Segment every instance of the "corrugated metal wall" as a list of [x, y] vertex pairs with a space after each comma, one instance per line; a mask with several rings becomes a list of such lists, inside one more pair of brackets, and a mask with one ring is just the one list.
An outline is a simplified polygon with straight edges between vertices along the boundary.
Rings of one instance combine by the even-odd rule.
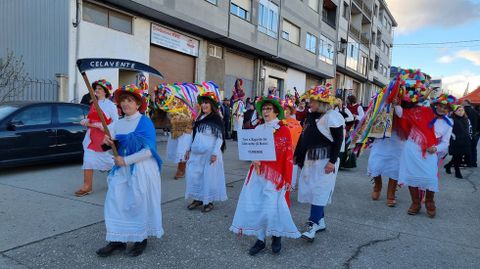
[[5, 57], [8, 50], [13, 51], [17, 57], [22, 57], [25, 64], [25, 70], [28, 74], [30, 79], [37, 81], [47, 81], [46, 86], [34, 83], [19, 96], [13, 99], [32, 100], [57, 100], [58, 92], [56, 86], [49, 86], [51, 81], [55, 81], [55, 74], [58, 73], [68, 74], [68, 39], [69, 23], [69, 12], [70, 0], [0, 0], [0, 57]]

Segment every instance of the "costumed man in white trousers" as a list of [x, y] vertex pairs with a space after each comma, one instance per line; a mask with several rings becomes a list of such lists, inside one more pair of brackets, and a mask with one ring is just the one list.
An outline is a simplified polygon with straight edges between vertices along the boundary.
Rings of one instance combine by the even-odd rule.
[[329, 90], [323, 86], [317, 86], [305, 94], [310, 101], [310, 111], [305, 122], [303, 131], [296, 149], [294, 157], [294, 162], [302, 168], [299, 180], [298, 197], [298, 202], [311, 204], [310, 216], [308, 221], [302, 234], [302, 238], [310, 242], [313, 242], [316, 232], [325, 230], [324, 208], [331, 200], [335, 184], [340, 162], [340, 152], [344, 150], [345, 144], [344, 138], [345, 132], [345, 121], [342, 115], [337, 111], [332, 108], [336, 100], [331, 94]]
[[399, 118], [402, 114], [402, 108], [395, 103], [390, 106], [390, 109], [394, 109], [393, 124], [391, 135], [391, 137], [377, 138], [373, 142], [369, 156], [367, 172], [369, 176], [373, 178], [374, 184], [373, 190], [371, 196], [372, 200], [379, 200], [382, 187], [382, 175], [389, 178], [387, 192], [387, 200], [386, 202], [388, 207], [396, 207], [396, 199], [395, 195], [399, 177], [400, 157], [403, 146], [403, 142], [397, 133], [396, 126], [398, 123]]

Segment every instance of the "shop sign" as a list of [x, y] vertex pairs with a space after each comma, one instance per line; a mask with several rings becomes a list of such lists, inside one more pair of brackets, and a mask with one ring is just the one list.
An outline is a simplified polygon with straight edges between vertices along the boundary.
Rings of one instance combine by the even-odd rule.
[[151, 28], [151, 43], [157, 45], [164, 47], [187, 54], [198, 57], [199, 53], [199, 40], [190, 37], [158, 25], [152, 23]]

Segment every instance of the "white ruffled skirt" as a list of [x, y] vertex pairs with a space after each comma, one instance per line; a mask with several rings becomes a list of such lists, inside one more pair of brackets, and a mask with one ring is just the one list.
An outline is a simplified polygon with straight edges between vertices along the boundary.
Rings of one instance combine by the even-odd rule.
[[414, 187], [418, 187], [423, 190], [429, 190], [434, 192], [438, 192], [438, 180], [437, 176], [438, 170], [438, 158], [436, 154], [432, 154], [426, 153], [425, 157], [422, 156], [421, 147], [409, 138], [404, 144], [404, 145], [400, 160], [399, 177], [399, 183]]
[[106, 241], [129, 242], [141, 242], [149, 236], [153, 236], [160, 238], [164, 233], [162, 222], [161, 199], [161, 180], [158, 165], [153, 157], [134, 164], [133, 173], [130, 174], [130, 166], [123, 167], [108, 176], [108, 189], [104, 209], [105, 213], [106, 237]]
[[368, 163], [368, 169], [367, 169], [369, 177], [383, 176], [394, 179], [398, 180], [399, 176], [400, 158], [403, 147], [403, 143], [397, 135], [392, 134], [391, 138], [380, 139], [376, 139], [372, 146], [369, 156]]
[[329, 159], [321, 159], [319, 160], [306, 160], [300, 174], [298, 188], [298, 201], [301, 203], [306, 203], [321, 206], [325, 206], [331, 202], [339, 167], [340, 160], [338, 158], [335, 165], [335, 172], [326, 175], [324, 170], [326, 165], [329, 161]]
[[185, 133], [175, 139], [172, 138], [170, 134], [167, 140], [167, 158], [170, 162], [177, 163], [178, 163], [184, 160], [184, 157], [187, 150], [187, 147], [191, 144], [192, 138], [192, 134], [189, 134]]
[[240, 195], [235, 214], [230, 230], [235, 233], [239, 234], [256, 236], [259, 240], [264, 240], [266, 236], [274, 236], [295, 238], [299, 238], [300, 234], [291, 216], [290, 211], [285, 198], [285, 187], [277, 191], [276, 187], [273, 183], [258, 175], [253, 170], [249, 184], [244, 184]]
[[192, 151], [189, 159], [187, 163], [186, 174], [186, 188], [185, 199], [191, 199], [201, 201], [205, 204], [216, 201], [223, 201], [227, 200], [224, 167], [222, 154], [218, 155], [216, 161], [212, 164], [210, 164], [211, 153], [197, 154]]

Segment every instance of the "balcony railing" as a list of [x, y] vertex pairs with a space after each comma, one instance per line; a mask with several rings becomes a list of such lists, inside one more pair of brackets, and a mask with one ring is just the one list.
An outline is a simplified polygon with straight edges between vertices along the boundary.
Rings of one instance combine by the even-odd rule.
[[370, 38], [368, 37], [368, 33], [364, 33], [362, 34], [361, 35], [360, 40], [363, 45], [368, 46], [370, 43]]
[[363, 1], [361, 0], [354, 0], [355, 3], [360, 7], [362, 7], [363, 3]]
[[322, 21], [329, 25], [330, 26], [334, 29], [336, 29], [336, 25], [335, 21], [331, 20], [328, 19], [327, 16], [323, 15], [322, 17]]
[[359, 29], [352, 25], [350, 25], [350, 34], [354, 37], [359, 40], [361, 40], [361, 33]]
[[372, 11], [367, 5], [363, 4], [362, 8], [365, 13], [366, 13], [367, 17], [371, 18], [372, 16]]
[[367, 17], [367, 18], [371, 19], [372, 15], [372, 9], [367, 6], [362, 0], [353, 0], [364, 13]]

